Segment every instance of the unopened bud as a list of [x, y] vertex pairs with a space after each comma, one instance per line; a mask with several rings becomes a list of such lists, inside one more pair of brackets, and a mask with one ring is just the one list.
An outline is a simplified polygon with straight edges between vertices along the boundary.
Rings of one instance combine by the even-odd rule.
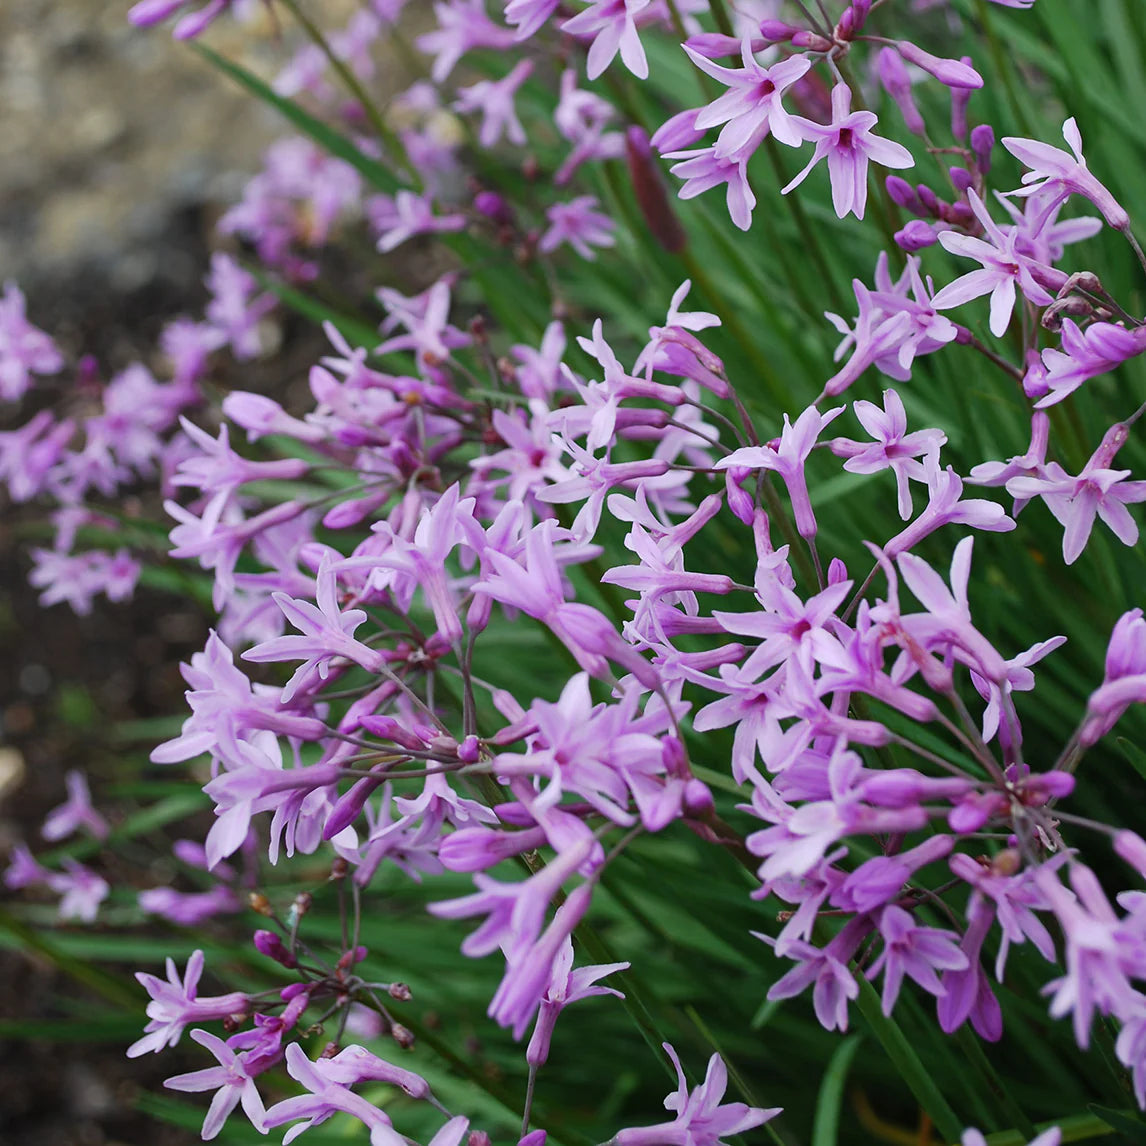
[[947, 86], [953, 88], [980, 89], [983, 85], [983, 79], [975, 69], [962, 61], [934, 56], [908, 41], [897, 41], [896, 47], [903, 59], [920, 67], [934, 76]]
[[281, 939], [276, 933], [265, 930], [257, 930], [253, 937], [253, 943], [255, 947], [261, 954], [274, 960], [290, 970], [297, 966], [297, 960], [283, 944]]
[[665, 250], [674, 254], [683, 250], [687, 243], [687, 236], [675, 212], [665, 188], [659, 168], [654, 162], [649, 136], [638, 126], [631, 126], [626, 133], [625, 142], [627, 164], [635, 196], [650, 233]]
[[915, 219], [909, 221], [901, 230], [895, 233], [894, 238], [897, 244], [905, 251], [914, 252], [932, 246], [937, 242], [938, 232], [934, 226], [921, 219]]
[[802, 30], [797, 26], [775, 19], [766, 19], [761, 22], [759, 27], [761, 36], [773, 43], [788, 42]]
[[339, 1052], [339, 1043], [335, 1041], [329, 1041], [324, 1047], [319, 1057], [321, 1059], [330, 1059], [335, 1057]]
[[478, 1130], [470, 1132], [467, 1139], [467, 1146], [492, 1146], [491, 1140], [489, 1134], [484, 1131]]
[[963, 167], [954, 166], [949, 169], [949, 174], [952, 180], [953, 184], [959, 192], [966, 192], [974, 183], [974, 178], [972, 174]]
[[970, 137], [971, 148], [975, 156], [979, 169], [982, 174], [989, 172], [991, 164], [990, 155], [995, 143], [995, 133], [989, 124], [981, 124], [971, 130]]

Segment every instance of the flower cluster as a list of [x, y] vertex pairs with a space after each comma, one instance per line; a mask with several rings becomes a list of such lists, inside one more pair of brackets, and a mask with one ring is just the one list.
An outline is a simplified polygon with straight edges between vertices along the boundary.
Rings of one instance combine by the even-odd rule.
[[[746, 867], [755, 885], [744, 904], [772, 1001], [807, 993], [823, 1028], [845, 1031], [867, 981], [889, 1017], [908, 990], [933, 997], [938, 1028], [999, 1040], [1006, 1020], [997, 994], [1014, 944], [1041, 956], [1050, 1011], [1085, 1049], [1097, 1017], [1120, 1024], [1114, 1050], [1146, 1107], [1146, 895], [1109, 895], [1078, 851], [1077, 830], [1105, 832], [1119, 857], [1146, 880], [1146, 842], [1123, 825], [1096, 825], [1068, 810], [1079, 762], [1146, 693], [1146, 623], [1140, 608], [1113, 617], [1105, 668], [1058, 753], [1025, 751], [1037, 665], [1066, 641], [1051, 630], [1016, 648], [982, 620], [972, 569], [977, 535], [1023, 533], [1020, 512], [1039, 500], [1062, 527], [1062, 563], [1080, 559], [1099, 520], [1131, 546], [1146, 485], [1116, 464], [1146, 406], [1122, 410], [1082, 463], [1048, 410], [1146, 349], [1146, 327], [1090, 272], [1063, 265], [1069, 247], [1109, 227], [1138, 250], [1127, 213], [1087, 165], [1074, 119], [1062, 129], [1071, 154], [1037, 140], [1005, 136], [1001, 145], [1028, 169], [1016, 189], [993, 187], [994, 129], [968, 123], [970, 97], [984, 82], [969, 60], [941, 58], [893, 32], [897, 5], [854, 0], [788, 24], [769, 0], [711, 22], [704, 2], [509, 0], [437, 0], [433, 28], [415, 40], [431, 72], [381, 112], [367, 102], [375, 45], [403, 6], [375, 0], [347, 28], [296, 57], [275, 87], [329, 104], [348, 77], [353, 105], [334, 108], [338, 156], [303, 138], [279, 142], [219, 229], [248, 242], [265, 269], [258, 277], [224, 252], [213, 259], [204, 321], [177, 321], [164, 335], [171, 381], [134, 366], [106, 381], [85, 363], [62, 416], [45, 409], [0, 438], [0, 471], [14, 501], [53, 501], [57, 543], [32, 555], [45, 603], [125, 597], [141, 573], [135, 555], [75, 548], [81, 536], [110, 527], [123, 489], [158, 477], [171, 521], [168, 552], [208, 578], [216, 621], [205, 648], [183, 666], [190, 716], [150, 757], [161, 766], [208, 758], [212, 824], [203, 841], [181, 841], [176, 858], [215, 881], [203, 894], [145, 891], [143, 908], [189, 927], [240, 909], [244, 890], [269, 922], [252, 944], [292, 978], [275, 991], [198, 996], [204, 955], [139, 980], [152, 998], [134, 1056], [176, 1044], [185, 1029], [219, 1064], [166, 1080], [172, 1090], [215, 1092], [202, 1132], [211, 1139], [239, 1105], [259, 1132], [294, 1122], [286, 1140], [342, 1111], [365, 1124], [375, 1145], [405, 1142], [388, 1112], [353, 1087], [383, 1082], [447, 1118], [430, 1146], [457, 1146], [470, 1131], [420, 1076], [341, 1036], [353, 1020], [405, 1048], [413, 1037], [392, 1008], [410, 989], [366, 977], [367, 952], [345, 920], [334, 956], [307, 937], [308, 892], [280, 919], [252, 875], [291, 856], [325, 855], [345, 913], [395, 870], [430, 885], [446, 872], [472, 877], [472, 890], [433, 901], [433, 918], [474, 921], [461, 952], [502, 958], [487, 1015], [528, 1046], [523, 1142], [529, 1144], [534, 1085], [565, 1007], [595, 996], [619, 996], [628, 962], [598, 962], [584, 936], [611, 870], [635, 843], [682, 828]], [[879, 190], [896, 248], [878, 256], [871, 285], [854, 280], [855, 319], [826, 315], [843, 340], [802, 399], [764, 411], [751, 366], [718, 353], [743, 325], [692, 251], [653, 154], [668, 160], [683, 201], [724, 185], [731, 224], [751, 228], [755, 153], [812, 147], [804, 167], [777, 190], [794, 193], [824, 160], [835, 216], [865, 218], [872, 164], [900, 171], [921, 155], [881, 134], [852, 71], [862, 53], [911, 134], [931, 139], [912, 91], [926, 74], [950, 93], [952, 145], [936, 148], [950, 191], [890, 175]], [[381, 286], [377, 333], [360, 321], [325, 323], [329, 351], [310, 367], [306, 408], [238, 389], [207, 411], [199, 386], [223, 347], [241, 362], [262, 353], [270, 271], [288, 296], [319, 274], [321, 251], [343, 227], [387, 256], [419, 238], [453, 255], [412, 294]], [[918, 360], [959, 348], [1018, 387], [1031, 434], [968, 467], [910, 387]], [[641, 332], [563, 292], [563, 259], [607, 261], [644, 229], [685, 267], [662, 322]], [[724, 1097], [728, 1072], [719, 1054], [695, 1088], [666, 1042], [680, 1085], [664, 1102], [672, 1120], [616, 1132], [614, 1146], [714, 1145], [780, 1113]], [[666, 38], [710, 100], [645, 128], [583, 81], [650, 77], [652, 37]], [[11, 401], [65, 364], [10, 286], [0, 316], [0, 395]], [[64, 894], [63, 914], [92, 918], [107, 885], [77, 865], [55, 874], [20, 850], [5, 878], [11, 888], [41, 882]], [[504, 642], [526, 631], [544, 640], [557, 675], [528, 689], [505, 675]], [[107, 831], [78, 776], [43, 834]], [[825, 483], [869, 496], [878, 526], [827, 517]], [[531, 149], [515, 163], [519, 196], [491, 186], [481, 155], [501, 147]], [[462, 58], [512, 57], [490, 77], [443, 93]], [[257, 1078], [280, 1063], [306, 1093], [266, 1106]], [[488, 290], [480, 250], [521, 270], [515, 295]], [[219, 1], [180, 15], [176, 37], [194, 36], [233, 5]], [[339, 1035], [314, 1059], [303, 1048], [303, 1032], [337, 1014]], [[187, 5], [153, 0], [131, 9], [134, 23], [153, 24]], [[851, 400], [872, 369], [897, 385]], [[947, 281], [941, 251], [978, 266]], [[1102, 217], [1061, 218], [1081, 198]], [[523, 112], [546, 99], [551, 125]]]

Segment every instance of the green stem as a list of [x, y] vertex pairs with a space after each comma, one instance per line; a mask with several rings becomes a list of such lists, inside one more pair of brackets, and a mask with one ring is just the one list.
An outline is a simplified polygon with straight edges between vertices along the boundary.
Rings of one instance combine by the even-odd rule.
[[323, 53], [348, 90], [361, 105], [366, 116], [380, 140], [399, 166], [416, 181], [420, 182], [417, 172], [411, 163], [400, 140], [386, 122], [382, 114], [351, 69], [335, 53], [323, 33], [304, 12], [297, 0], [280, 0], [312, 41]]
[[986, 1084], [1007, 1119], [1023, 1133], [1025, 1141], [1037, 1137], [1037, 1131], [1035, 1126], [1013, 1097], [987, 1057], [978, 1039], [965, 1024], [959, 1030], [956, 1037], [961, 1049]]

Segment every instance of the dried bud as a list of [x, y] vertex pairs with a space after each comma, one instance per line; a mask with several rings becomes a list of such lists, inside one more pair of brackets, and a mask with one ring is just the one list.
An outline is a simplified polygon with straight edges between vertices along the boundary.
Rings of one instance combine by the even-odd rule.
[[404, 1049], [411, 1049], [414, 1045], [416, 1040], [414, 1035], [409, 1029], [398, 1023], [393, 1023], [391, 1029], [390, 1034], [398, 1045]]
[[1006, 877], [1016, 874], [1022, 866], [1021, 854], [1016, 848], [1006, 848], [999, 852], [991, 861], [990, 866], [993, 874]]
[[272, 915], [273, 911], [270, 902], [266, 896], [259, 892], [251, 892], [248, 898], [248, 902], [251, 909], [260, 914], [268, 917]]
[[340, 1047], [338, 1041], [330, 1041], [324, 1047], [319, 1057], [321, 1059], [329, 1059], [333, 1058], [339, 1053]]
[[488, 1133], [480, 1130], [470, 1132], [468, 1136], [467, 1141], [467, 1146], [492, 1146], [490, 1137]]
[[295, 898], [292, 904], [292, 910], [300, 917], [305, 915], [310, 909], [313, 903], [313, 897], [311, 893], [307, 892], [300, 892]]
[[408, 985], [401, 983], [391, 983], [388, 989], [388, 993], [393, 999], [404, 1002], [412, 1000], [412, 993]]
[[349, 869], [349, 862], [342, 857], [336, 857], [331, 866], [331, 873], [329, 879], [333, 881], [344, 879], [348, 873]]

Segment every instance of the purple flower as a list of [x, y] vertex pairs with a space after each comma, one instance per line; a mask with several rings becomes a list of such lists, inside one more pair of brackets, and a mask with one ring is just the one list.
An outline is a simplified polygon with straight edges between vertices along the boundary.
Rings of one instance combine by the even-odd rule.
[[868, 165], [871, 159], [889, 168], [909, 168], [915, 164], [911, 155], [902, 145], [875, 136], [872, 130], [878, 121], [874, 113], [863, 111], [850, 112], [851, 89], [840, 81], [832, 91], [832, 123], [824, 126], [797, 116], [793, 121], [805, 140], [816, 140], [813, 158], [781, 191], [786, 194], [800, 184], [821, 160], [827, 159], [835, 211], [841, 219], [851, 211], [862, 220], [866, 206]]
[[907, 433], [906, 415], [902, 402], [895, 390], [885, 390], [883, 410], [871, 402], [857, 401], [854, 405], [855, 415], [875, 441], [872, 445], [839, 438], [829, 443], [829, 447], [836, 456], [848, 458], [843, 467], [850, 472], [865, 474], [891, 468], [896, 478], [899, 514], [904, 521], [910, 519], [912, 507], [909, 479], [925, 480], [925, 469], [915, 458], [928, 455], [938, 458], [940, 448], [948, 439], [939, 429], [928, 429]]
[[50, 841], [59, 841], [83, 827], [97, 839], [105, 839], [109, 830], [106, 821], [92, 807], [90, 793], [84, 774], [74, 769], [67, 771], [65, 779], [69, 797], [65, 803], [49, 812], [41, 828], [43, 838]]
[[548, 254], [564, 243], [568, 243], [583, 259], [592, 260], [596, 257], [592, 247], [612, 247], [615, 241], [613, 234], [614, 224], [611, 218], [594, 209], [599, 205], [596, 197], [591, 195], [577, 196], [568, 202], [555, 204], [545, 211], [550, 225], [539, 240], [538, 249]]
[[138, 894], [137, 901], [141, 910], [146, 913], [158, 916], [184, 927], [194, 927], [209, 919], [225, 914], [235, 914], [245, 910], [245, 905], [233, 889], [219, 885], [208, 891], [196, 893], [182, 893], [166, 887], [144, 890]]
[[755, 148], [769, 132], [782, 143], [792, 147], [799, 146], [804, 138], [780, 103], [784, 92], [803, 77], [811, 67], [811, 61], [803, 55], [794, 55], [769, 67], [760, 66], [753, 54], [751, 40], [746, 37], [740, 44], [743, 67], [738, 69], [716, 65], [685, 44], [684, 49], [697, 67], [730, 89], [712, 103], [697, 112], [692, 126], [699, 131], [724, 123], [714, 151], [720, 156], [738, 154], [750, 144]]
[[940, 232], [939, 242], [950, 253], [974, 259], [982, 264], [981, 268], [965, 275], [944, 287], [934, 296], [932, 303], [936, 310], [950, 309], [986, 294], [991, 294], [990, 329], [992, 334], [1001, 338], [1010, 323], [1018, 287], [1029, 301], [1042, 306], [1049, 305], [1054, 299], [1040, 280], [1059, 273], [1018, 251], [1019, 231], [1013, 227], [1003, 230], [990, 217], [981, 199], [972, 187], [967, 194], [972, 210], [986, 232], [988, 241], [951, 230]]
[[240, 1103], [255, 1129], [265, 1134], [264, 1118], [265, 1110], [253, 1080], [251, 1061], [256, 1052], [237, 1054], [219, 1038], [206, 1031], [197, 1029], [190, 1032], [190, 1038], [208, 1049], [218, 1059], [218, 1066], [174, 1076], [165, 1080], [164, 1086], [177, 1091], [197, 1093], [208, 1090], [215, 1090], [201, 1133], [202, 1140], [211, 1140], [217, 1136], [228, 1117]]
[[399, 190], [395, 196], [379, 195], [371, 197], [365, 204], [371, 227], [378, 236], [377, 247], [383, 253], [388, 253], [409, 239], [418, 235], [462, 231], [466, 225], [466, 217], [458, 212], [439, 217], [433, 213], [433, 198], [429, 193], [420, 195], [410, 190]]
[[511, 143], [522, 146], [526, 143], [526, 134], [515, 112], [514, 99], [517, 91], [533, 72], [533, 61], [527, 59], [518, 62], [502, 79], [495, 81], [482, 81], [469, 87], [459, 89], [454, 109], [463, 113], [481, 111], [483, 119], [477, 139], [482, 148], [492, 148], [504, 134]]
[[394, 1130], [390, 1118], [380, 1109], [345, 1086], [331, 1080], [320, 1069], [317, 1063], [312, 1063], [298, 1043], [290, 1043], [286, 1049], [287, 1072], [311, 1093], [279, 1102], [265, 1112], [264, 1127], [270, 1129], [296, 1119], [306, 1119], [284, 1135], [284, 1142], [292, 1141], [306, 1130], [322, 1123], [339, 1111], [351, 1114], [369, 1127], [371, 1146], [405, 1146], [406, 1140]]
[[[173, 34], [176, 39], [192, 39], [199, 35], [216, 19], [232, 6], [233, 0], [210, 0], [197, 11], [184, 16], [176, 23]], [[128, 20], [137, 26], [146, 27], [163, 21], [188, 4], [192, 0], [141, 0], [128, 11]]]
[[331, 664], [336, 658], [345, 658], [372, 672], [378, 672], [385, 661], [380, 653], [353, 639], [353, 633], [367, 618], [362, 609], [341, 610], [338, 602], [337, 579], [333, 558], [325, 552], [317, 576], [316, 604], [275, 592], [272, 596], [286, 617], [302, 635], [288, 635], [266, 641], [243, 653], [243, 659], [258, 663], [304, 659], [283, 690], [282, 701], [286, 704], [298, 689], [311, 683], [315, 675], [324, 682], [329, 675]]
[[546, 22], [559, 6], [560, 0], [506, 0], [504, 17], [507, 24], [516, 27], [515, 39], [521, 41], [532, 37]]
[[1039, 141], [1015, 137], [1005, 137], [1000, 141], [1008, 151], [1031, 169], [1022, 176], [1023, 187], [1007, 194], [1015, 196], [1029, 196], [1045, 192], [1041, 198], [1043, 209], [1048, 215], [1071, 194], [1081, 194], [1097, 206], [1110, 226], [1123, 232], [1129, 228], [1129, 217], [1110, 192], [1089, 170], [1082, 152], [1081, 136], [1073, 116], [1063, 123], [1062, 134], [1074, 155]]
[[690, 1092], [678, 1055], [670, 1044], [664, 1042], [663, 1048], [675, 1067], [678, 1077], [678, 1089], [664, 1099], [665, 1108], [676, 1115], [673, 1120], [655, 1126], [623, 1129], [612, 1138], [607, 1146], [664, 1146], [667, 1142], [683, 1146], [723, 1146], [723, 1139], [765, 1123], [781, 1112], [781, 1108], [766, 1109], [751, 1107], [743, 1103], [722, 1103], [727, 1084], [727, 1070], [719, 1055], [712, 1054], [704, 1081]]
[[29, 323], [26, 318], [24, 295], [14, 283], [7, 282], [0, 300], [0, 399], [14, 401], [22, 397], [31, 384], [31, 374], [56, 374], [64, 365], [63, 356], [49, 336]]
[[571, 940], [566, 938], [553, 962], [548, 985], [541, 998], [540, 1012], [526, 1052], [526, 1061], [532, 1066], [542, 1066], [548, 1059], [551, 1038], [558, 1016], [565, 1007], [583, 999], [608, 994], [624, 999], [623, 993], [613, 988], [594, 985], [598, 980], [630, 966], [628, 962], [572, 968], [574, 952]]
[[560, 29], [567, 34], [579, 37], [594, 37], [587, 56], [587, 76], [591, 81], [599, 77], [619, 51], [624, 64], [638, 79], [648, 78], [648, 62], [636, 28], [635, 16], [649, 6], [652, 0], [593, 0], [589, 7], [563, 23]]
[[57, 910], [61, 919], [75, 919], [89, 923], [95, 920], [100, 905], [110, 891], [108, 883], [89, 869], [69, 858], [62, 861], [66, 871], [62, 873], [53, 873], [48, 876], [46, 882], [51, 889], [62, 896]]
[[276, 297], [269, 292], [257, 294], [258, 282], [249, 272], [245, 271], [233, 257], [222, 252], [216, 252], [212, 257], [210, 272], [205, 282], [213, 297], [205, 307], [205, 317], [212, 328], [218, 331], [230, 346], [235, 357], [240, 361], [257, 357], [262, 349], [258, 326], [260, 322], [276, 305]]
[[958, 938], [953, 932], [916, 925], [908, 912], [898, 906], [887, 906], [880, 913], [879, 930], [884, 942], [883, 948], [865, 975], [870, 980], [883, 971], [882, 1012], [890, 1016], [905, 976], [915, 981], [925, 990], [939, 998], [946, 992], [936, 973], [937, 970], [958, 970], [968, 967], [968, 957], [958, 948]]
[[16, 430], [0, 432], [0, 480], [7, 483], [9, 497], [16, 503], [27, 501], [39, 494], [51, 482], [52, 470], [60, 460], [75, 430], [75, 423], [69, 419], [57, 422], [49, 410], [41, 410], [24, 425]]
[[1061, 330], [1061, 350], [1051, 347], [1042, 351], [1042, 363], [1045, 371], [1043, 382], [1049, 391], [1036, 403], [1037, 410], [1049, 407], [1070, 395], [1089, 379], [1112, 370], [1125, 361], [1146, 351], [1146, 325], [1129, 330], [1115, 323], [1095, 322], [1082, 329], [1071, 319], [1065, 318]]
[[1134, 609], [1122, 615], [1113, 628], [1107, 650], [1103, 683], [1089, 698], [1086, 717], [1080, 732], [1080, 741], [1084, 747], [1092, 746], [1112, 728], [1131, 704], [1146, 702], [1146, 623], [1141, 609]]
[[1057, 520], [1064, 526], [1063, 559], [1068, 566], [1077, 559], [1087, 544], [1097, 515], [1125, 545], [1135, 545], [1140, 531], [1126, 506], [1146, 500], [1146, 481], [1124, 481], [1133, 471], [1108, 468], [1117, 452], [1126, 439], [1129, 430], [1124, 423], [1116, 423], [1108, 431], [1080, 474], [1073, 478], [1056, 462], [1049, 463], [1040, 475], [1014, 477], [1007, 482], [1006, 489], [1016, 497], [1041, 497]]
[[800, 415], [794, 424], [790, 423], [788, 415], [784, 414], [784, 426], [778, 444], [740, 448], [717, 462], [715, 468], [719, 470], [738, 467], [776, 471], [783, 480], [788, 490], [798, 531], [801, 537], [810, 538], [815, 536], [817, 528], [804, 473], [804, 464], [824, 428], [844, 411], [844, 406], [822, 413], [813, 406], [809, 406]]
[[415, 43], [419, 51], [435, 57], [431, 74], [434, 84], [441, 84], [446, 80], [461, 57], [475, 48], [490, 48], [504, 51], [513, 48], [516, 38], [512, 32], [493, 23], [486, 13], [485, 0], [435, 0], [433, 7], [438, 26], [435, 30], [418, 36]]
[[144, 1029], [144, 1036], [128, 1049], [127, 1056], [134, 1058], [151, 1051], [157, 1052], [178, 1042], [185, 1026], [190, 1023], [223, 1018], [248, 1011], [249, 1001], [245, 994], [237, 992], [221, 996], [198, 998], [197, 990], [204, 963], [203, 950], [195, 950], [188, 961], [184, 977], [181, 982], [174, 962], [169, 956], [166, 961], [167, 982], [149, 973], [138, 972], [135, 976], [151, 997], [146, 1010], [149, 1020]]

